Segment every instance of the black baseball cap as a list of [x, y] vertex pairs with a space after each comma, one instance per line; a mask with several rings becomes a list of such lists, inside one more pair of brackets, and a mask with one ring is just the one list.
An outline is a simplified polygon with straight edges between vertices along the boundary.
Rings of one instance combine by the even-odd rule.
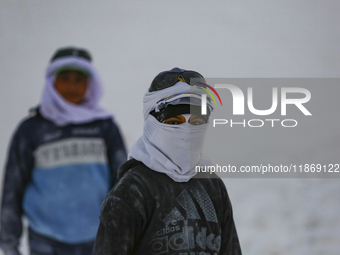
[[89, 61], [92, 61], [92, 59], [91, 55], [88, 50], [82, 48], [72, 47], [64, 47], [56, 50], [50, 61], [51, 62], [58, 58], [70, 56], [74, 56], [78, 57], [83, 58]]

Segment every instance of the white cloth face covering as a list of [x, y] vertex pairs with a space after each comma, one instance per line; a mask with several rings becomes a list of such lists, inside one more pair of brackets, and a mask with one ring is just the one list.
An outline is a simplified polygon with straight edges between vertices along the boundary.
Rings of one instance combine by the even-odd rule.
[[152, 170], [166, 174], [176, 182], [187, 182], [196, 174], [195, 167], [200, 166], [209, 165], [210, 161], [202, 157], [202, 153], [205, 134], [209, 123], [195, 126], [187, 122], [192, 114], [182, 114], [186, 119], [186, 123], [175, 125], [161, 123], [153, 116], [149, 113], [164, 96], [171, 96], [172, 94], [187, 93], [190, 86], [185, 83], [179, 82], [175, 86], [165, 89], [166, 91], [148, 92], [144, 98], [144, 113], [145, 119], [143, 135], [133, 146], [128, 156], [129, 159], [133, 158], [144, 163], [148, 167]]

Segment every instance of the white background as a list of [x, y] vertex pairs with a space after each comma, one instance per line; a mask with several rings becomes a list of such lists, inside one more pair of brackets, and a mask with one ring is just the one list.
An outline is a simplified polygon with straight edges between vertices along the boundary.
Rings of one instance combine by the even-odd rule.
[[[41, 0], [0, 0], [0, 114], [1, 120], [0, 145], [0, 166], [4, 165], [9, 141], [14, 130], [23, 117], [27, 116], [28, 109], [39, 103], [44, 81], [44, 73], [50, 57], [58, 47], [72, 45], [88, 48], [92, 53], [95, 65], [101, 74], [106, 90], [101, 105], [113, 112], [120, 126], [129, 149], [142, 132], [142, 98], [154, 76], [161, 71], [170, 69], [176, 66], [198, 71], [207, 77], [255, 78], [260, 77], [339, 77], [340, 51], [340, 3], [336, 1], [297, 0], [255, 1], [204, 1], [200, 0], [144, 1], [131, 0], [127, 1]], [[235, 219], [244, 254], [339, 254], [340, 221], [338, 216], [340, 208], [340, 179], [225, 179], [234, 208]], [[28, 249], [24, 244], [22, 251]]]

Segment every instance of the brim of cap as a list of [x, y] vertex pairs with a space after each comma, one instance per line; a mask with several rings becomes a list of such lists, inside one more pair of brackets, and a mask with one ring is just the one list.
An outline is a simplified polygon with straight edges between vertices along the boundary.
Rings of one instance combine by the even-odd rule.
[[56, 74], [63, 71], [78, 71], [89, 77], [91, 76], [91, 73], [87, 70], [78, 66], [64, 66], [62, 67], [57, 69], [53, 71], [53, 74]]

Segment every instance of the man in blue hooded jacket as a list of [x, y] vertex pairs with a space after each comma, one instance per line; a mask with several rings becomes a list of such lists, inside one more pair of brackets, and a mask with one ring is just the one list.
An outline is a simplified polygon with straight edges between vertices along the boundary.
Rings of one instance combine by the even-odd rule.
[[6, 164], [1, 213], [0, 246], [6, 255], [17, 255], [19, 240], [23, 230], [22, 217], [27, 217], [29, 228], [29, 243], [31, 255], [82, 255], [91, 254], [93, 244], [99, 220], [100, 207], [108, 192], [116, 181], [117, 169], [126, 159], [126, 151], [119, 130], [110, 113], [98, 106], [102, 93], [102, 85], [98, 74], [93, 65], [90, 53], [84, 49], [72, 47], [65, 47], [57, 50], [52, 57], [46, 72], [46, 81], [41, 101], [39, 106], [30, 117], [21, 122], [12, 139]]

